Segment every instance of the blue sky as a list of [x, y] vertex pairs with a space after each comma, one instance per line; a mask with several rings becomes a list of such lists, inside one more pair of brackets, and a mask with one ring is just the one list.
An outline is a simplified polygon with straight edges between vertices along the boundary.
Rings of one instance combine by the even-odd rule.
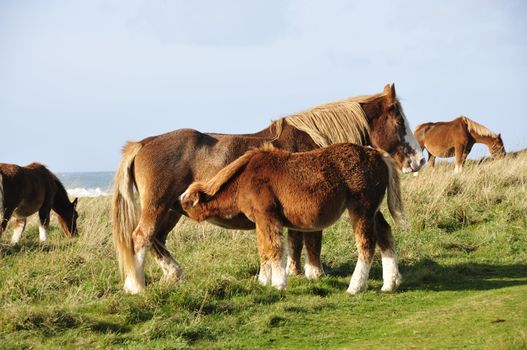
[[[56, 171], [98, 171], [115, 169], [125, 142], [181, 128], [228, 133], [246, 133], [262, 129], [273, 119], [325, 102], [356, 95], [380, 92], [385, 84], [394, 82], [412, 128], [424, 121], [449, 120], [464, 114], [501, 133], [508, 151], [527, 147], [525, 100], [527, 76], [527, 2], [523, 1], [258, 1], [123, 1], [0, 1], [0, 162], [23, 164], [38, 160]], [[476, 157], [486, 154], [485, 146], [476, 146], [472, 153]]]

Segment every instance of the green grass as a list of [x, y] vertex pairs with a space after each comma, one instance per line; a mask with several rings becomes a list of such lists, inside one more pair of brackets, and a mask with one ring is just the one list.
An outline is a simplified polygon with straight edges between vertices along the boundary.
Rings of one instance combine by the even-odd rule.
[[462, 175], [453, 175], [451, 166], [443, 165], [434, 171], [426, 170], [416, 177], [405, 176], [403, 184], [409, 227], [393, 227], [399, 253], [403, 284], [395, 294], [381, 294], [382, 276], [379, 255], [373, 265], [367, 292], [353, 297], [345, 293], [357, 256], [349, 219], [345, 216], [324, 234], [323, 260], [328, 276], [314, 282], [300, 277], [290, 278], [286, 293], [258, 285], [256, 278], [258, 262], [254, 232], [230, 231], [204, 224], [200, 226], [184, 219], [169, 236], [168, 246], [186, 270], [185, 280], [177, 285], [158, 282], [162, 274], [152, 258], [147, 261], [147, 291], [138, 297], [122, 293], [111, 239], [110, 198], [80, 199], [80, 237], [68, 241], [54, 225], [47, 243], [38, 244], [38, 228], [34, 218], [18, 246], [8, 244], [12, 230], [8, 229], [0, 244], [0, 348], [11, 349], [49, 348], [214, 349], [423, 349], [467, 348], [474, 349], [527, 349], [527, 156], [490, 162], [481, 166], [470, 165]]

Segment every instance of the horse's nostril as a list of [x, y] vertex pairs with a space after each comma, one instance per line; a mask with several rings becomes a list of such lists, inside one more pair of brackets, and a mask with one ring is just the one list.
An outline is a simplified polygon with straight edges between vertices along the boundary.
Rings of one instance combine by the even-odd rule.
[[420, 166], [424, 166], [426, 163], [426, 159], [424, 158], [422, 158], [420, 162]]

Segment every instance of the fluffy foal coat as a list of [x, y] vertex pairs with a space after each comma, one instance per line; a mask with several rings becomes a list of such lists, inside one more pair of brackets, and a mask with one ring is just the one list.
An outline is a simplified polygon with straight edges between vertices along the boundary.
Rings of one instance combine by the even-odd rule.
[[352, 220], [358, 251], [358, 261], [348, 289], [352, 295], [367, 288], [367, 282], [376, 244], [381, 248], [384, 283], [382, 291], [394, 291], [401, 281], [397, 265], [395, 248], [391, 229], [379, 209], [386, 192], [388, 189], [388, 207], [393, 218], [399, 223], [403, 217], [403, 207], [400, 192], [400, 179], [392, 158], [373, 149], [348, 143], [343, 143], [308, 152], [292, 153], [267, 146], [246, 153], [223, 169], [209, 181], [193, 183], [181, 196], [181, 205], [190, 218], [200, 221], [214, 217], [230, 217], [243, 214], [256, 224], [257, 239], [260, 264], [259, 282], [264, 285], [272, 285], [281, 291], [287, 287], [287, 278], [282, 230], [288, 228], [305, 232], [322, 230], [337, 221], [346, 208]]
[[0, 238], [11, 217], [15, 217], [15, 226], [12, 238], [12, 244], [17, 243], [26, 226], [26, 217], [38, 212], [40, 221], [39, 236], [41, 241], [45, 241], [47, 237], [47, 232], [50, 221], [50, 215], [51, 209], [55, 212], [60, 225], [67, 237], [71, 237], [76, 234], [77, 228], [76, 222], [78, 215], [76, 209], [77, 199], [70, 203], [66, 190], [59, 179], [44, 166], [38, 163], [32, 163], [24, 167], [13, 164], [0, 164], [0, 216], [2, 220], [0, 226]]

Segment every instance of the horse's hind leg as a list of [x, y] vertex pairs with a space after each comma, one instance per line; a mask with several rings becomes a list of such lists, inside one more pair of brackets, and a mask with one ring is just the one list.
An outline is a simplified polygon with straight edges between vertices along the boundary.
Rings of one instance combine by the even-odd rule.
[[166, 247], [167, 234], [173, 229], [181, 217], [180, 213], [172, 210], [168, 212], [166, 220], [157, 232], [152, 243], [152, 252], [158, 264], [163, 272], [163, 279], [167, 281], [177, 281], [183, 277], [183, 270], [177, 261], [172, 256]]
[[392, 292], [401, 284], [401, 276], [398, 269], [397, 258], [394, 241], [391, 228], [380, 211], [378, 211], [376, 215], [375, 228], [377, 236], [377, 244], [381, 251], [383, 278], [383, 285], [380, 291], [387, 292]]
[[322, 231], [318, 231], [316, 232], [308, 232], [304, 233], [304, 243], [306, 250], [306, 257], [307, 255], [306, 263], [304, 268], [305, 272], [305, 276], [309, 279], [317, 279], [325, 275], [320, 259], [322, 242]]
[[349, 210], [353, 225], [358, 253], [358, 260], [350, 282], [349, 288], [347, 290], [348, 293], [353, 294], [366, 290], [368, 286], [367, 284], [369, 273], [373, 259], [376, 241], [374, 223], [374, 214], [364, 211], [360, 211], [356, 209], [351, 209]]
[[21, 236], [25, 229], [26, 223], [26, 218], [17, 218], [15, 221], [15, 225], [13, 235], [11, 240], [12, 244], [17, 244], [19, 241]]
[[48, 237], [47, 231], [49, 226], [50, 220], [50, 208], [41, 208], [39, 211], [39, 218], [40, 222], [39, 229], [39, 238], [41, 242], [46, 241]]
[[9, 221], [14, 210], [8, 207], [3, 209], [3, 213], [0, 213], [0, 214], [4, 214], [1, 217], [2, 221], [0, 223], [0, 240], [2, 236], [2, 235], [6, 228]]
[[256, 221], [256, 228], [258, 249], [260, 260], [260, 270], [258, 279], [261, 285], [271, 285], [279, 290], [284, 290], [287, 286], [287, 280], [285, 252], [286, 246], [283, 241], [283, 236], [281, 226], [270, 221], [266, 218]]
[[132, 240], [133, 244], [135, 276], [126, 276], [124, 287], [125, 292], [132, 294], [136, 294], [142, 292], [145, 287], [145, 281], [144, 268], [147, 251], [151, 248], [153, 238], [157, 228], [157, 212], [149, 212], [142, 210], [141, 217], [137, 226], [132, 233]]

